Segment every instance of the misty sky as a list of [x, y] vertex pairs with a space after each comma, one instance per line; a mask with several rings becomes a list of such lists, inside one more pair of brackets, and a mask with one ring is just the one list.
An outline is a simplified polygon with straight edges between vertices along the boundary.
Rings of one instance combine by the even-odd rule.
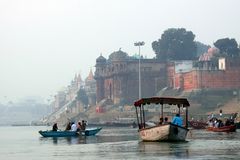
[[61, 88], [68, 85], [76, 73], [80, 73], [84, 79], [91, 68], [94, 70], [95, 60], [101, 54], [107, 58], [113, 51], [117, 51], [119, 48], [131, 55], [135, 54], [138, 50], [133, 44], [137, 41], [145, 41], [145, 45], [142, 49], [142, 54], [148, 56], [149, 58], [154, 56], [151, 46], [152, 41], [159, 39], [164, 30], [171, 28], [185, 28], [192, 31], [196, 36], [195, 40], [211, 45], [218, 39], [227, 37], [236, 39], [239, 44], [240, 40], [240, 23], [238, 19], [240, 16], [240, 1], [236, 0], [132, 0], [0, 0], [0, 102], [12, 100], [12, 102], [26, 96], [39, 96], [44, 98], [48, 98], [55, 94]]

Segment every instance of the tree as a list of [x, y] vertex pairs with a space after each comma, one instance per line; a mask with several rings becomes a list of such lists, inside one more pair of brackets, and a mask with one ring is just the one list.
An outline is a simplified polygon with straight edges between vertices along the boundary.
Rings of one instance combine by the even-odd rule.
[[161, 39], [160, 39], [157, 41], [152, 42], [152, 47], [154, 52], [155, 52], [157, 59], [168, 60], [191, 60], [196, 58], [196, 44], [194, 41], [195, 35], [190, 31], [186, 31], [186, 29], [184, 28], [177, 28], [179, 29], [173, 28], [171, 28], [167, 30], [161, 35]]
[[221, 54], [224, 55], [231, 56], [229, 57], [234, 57], [239, 56], [239, 51], [240, 51], [238, 47], [238, 45], [235, 39], [224, 38], [222, 39], [218, 39], [214, 44], [214, 46], [218, 48], [219, 49]]
[[85, 90], [82, 88], [81, 87], [77, 93], [77, 100], [81, 101], [84, 105], [88, 105], [88, 97]]
[[203, 54], [204, 53], [208, 52], [208, 49], [212, 46], [204, 44], [200, 42], [196, 41], [195, 44], [196, 42], [197, 50], [196, 55], [199, 56]]

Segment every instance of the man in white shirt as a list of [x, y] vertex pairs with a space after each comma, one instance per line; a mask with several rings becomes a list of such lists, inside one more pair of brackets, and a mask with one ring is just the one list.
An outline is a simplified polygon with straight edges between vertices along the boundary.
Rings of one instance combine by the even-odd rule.
[[74, 123], [72, 123], [71, 127], [71, 131], [77, 131], [77, 125]]

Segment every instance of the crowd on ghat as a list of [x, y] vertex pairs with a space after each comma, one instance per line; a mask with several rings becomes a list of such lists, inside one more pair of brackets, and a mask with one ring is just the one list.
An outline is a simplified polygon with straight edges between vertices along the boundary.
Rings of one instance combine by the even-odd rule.
[[[70, 122], [68, 122], [67, 127], [66, 125], [65, 131], [84, 131], [86, 128], [86, 121], [84, 120], [83, 119], [81, 123], [80, 120], [78, 123]], [[58, 131], [58, 128], [57, 123], [54, 123], [53, 128], [52, 126], [52, 131]]]

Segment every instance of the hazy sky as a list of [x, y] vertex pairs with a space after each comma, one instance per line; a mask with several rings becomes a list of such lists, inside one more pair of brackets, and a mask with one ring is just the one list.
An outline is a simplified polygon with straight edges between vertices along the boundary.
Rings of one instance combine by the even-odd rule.
[[137, 41], [145, 41], [145, 45], [142, 49], [142, 54], [152, 58], [154, 55], [151, 46], [152, 41], [159, 39], [164, 30], [171, 28], [185, 28], [192, 31], [196, 36], [195, 40], [211, 45], [218, 39], [227, 37], [234, 38], [240, 43], [240, 23], [238, 19], [240, 16], [240, 0], [133, 0], [0, 0], [0, 102], [11, 100], [15, 101], [20, 98], [27, 96], [40, 96], [44, 98], [48, 98], [53, 95], [61, 88], [68, 85], [73, 78], [75, 74], [80, 72], [84, 79], [87, 75], [91, 67], [94, 70], [95, 60], [101, 54], [107, 58], [112, 52], [118, 50], [119, 48], [131, 55], [138, 52], [137, 48], [133, 44]]

